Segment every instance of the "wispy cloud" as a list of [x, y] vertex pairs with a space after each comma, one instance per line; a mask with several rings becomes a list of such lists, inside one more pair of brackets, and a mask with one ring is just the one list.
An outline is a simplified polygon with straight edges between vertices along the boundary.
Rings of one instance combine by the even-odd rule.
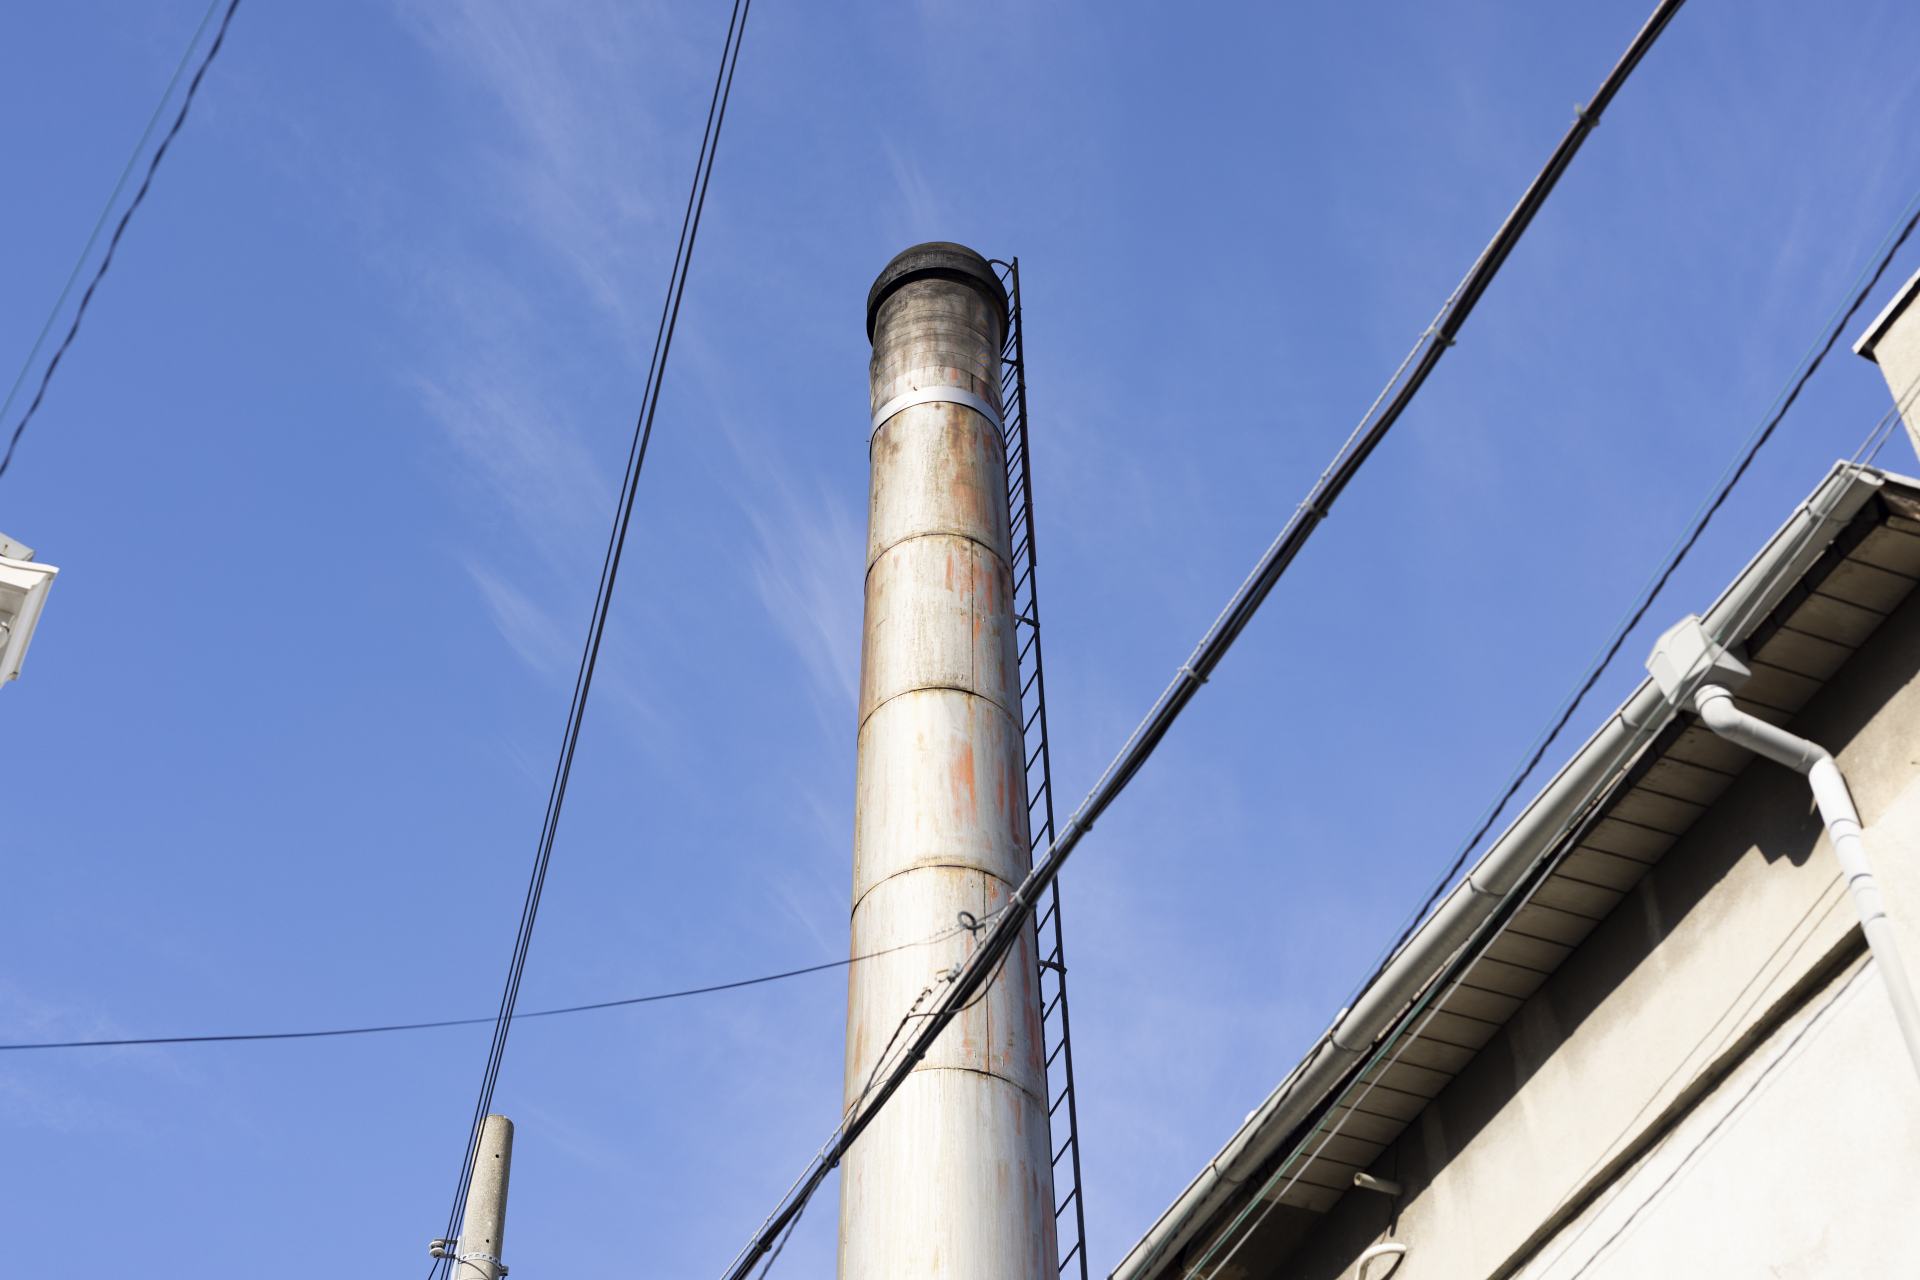
[[953, 235], [950, 203], [936, 194], [934, 186], [917, 160], [890, 139], [883, 145], [894, 184], [894, 203], [888, 226], [890, 240], [905, 244]]
[[602, 542], [616, 486], [611, 463], [587, 445], [592, 424], [570, 421], [551, 406], [582, 401], [572, 380], [582, 366], [635, 383], [653, 264], [663, 255], [657, 174], [682, 148], [678, 131], [667, 144], [652, 90], [663, 78], [675, 82], [693, 62], [670, 13], [658, 4], [589, 0], [395, 0], [399, 15], [486, 128], [460, 165], [484, 178], [464, 183], [501, 225], [469, 220], [466, 239], [419, 245], [411, 263], [419, 308], [432, 314], [431, 340], [411, 384], [426, 415], [442, 429], [478, 502], [500, 513], [500, 538], [460, 554], [493, 624], [516, 656], [549, 679], [571, 675], [580, 620], [572, 616], [584, 564]]
[[820, 712], [836, 727], [851, 723], [857, 691], [862, 603], [860, 586], [864, 538], [856, 518], [824, 487], [798, 492], [783, 482], [747, 510], [757, 540], [751, 566], [755, 588], [770, 617], [808, 670]]
[[678, 35], [672, 12], [660, 4], [583, 0], [512, 3], [494, 0], [399, 0], [402, 14], [444, 66], [484, 95], [501, 125], [488, 158], [494, 188], [519, 226], [569, 269], [572, 276], [607, 314], [628, 319], [636, 261], [655, 238], [641, 234], [658, 222], [652, 188], [639, 177], [655, 169], [663, 135], [657, 115], [641, 107], [637, 68], [654, 68], [691, 55]]
[[415, 387], [426, 413], [443, 428], [485, 501], [498, 507], [541, 559], [551, 564], [578, 564], [579, 550], [602, 536], [615, 485], [588, 452], [578, 429], [550, 411], [534, 376], [511, 367], [512, 354], [498, 351], [495, 359], [441, 368], [416, 378]]
[[733, 493], [754, 534], [748, 565], [757, 596], [775, 628], [804, 667], [822, 727], [836, 739], [852, 726], [858, 689], [865, 550], [865, 517], [817, 476], [798, 474], [769, 455], [768, 448], [726, 413], [716, 416], [736, 465]]

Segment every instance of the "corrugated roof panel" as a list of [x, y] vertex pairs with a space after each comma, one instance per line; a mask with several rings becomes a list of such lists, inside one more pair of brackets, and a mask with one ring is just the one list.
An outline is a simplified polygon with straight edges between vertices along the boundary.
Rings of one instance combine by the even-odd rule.
[[1661, 763], [1682, 762], [1702, 769], [1719, 772], [1731, 780], [1745, 765], [1750, 757], [1745, 750], [1721, 738], [1697, 724], [1688, 726], [1668, 747]]
[[1652, 762], [1636, 784], [1651, 791], [1685, 800], [1703, 807], [1712, 803], [1733, 781], [1737, 771], [1712, 768], [1673, 757], [1670, 753]]
[[1625, 792], [1611, 807], [1609, 812], [1612, 817], [1674, 837], [1688, 829], [1704, 810], [1704, 805], [1692, 803], [1636, 786]]
[[[1536, 903], [1576, 914], [1595, 921], [1604, 919], [1623, 897], [1623, 889], [1581, 880], [1564, 868], [1548, 877], [1535, 892], [1534, 899]], [[1632, 869], [1635, 880], [1645, 870], [1642, 865], [1620, 861]]]
[[1589, 934], [1598, 922], [1596, 918], [1579, 915], [1542, 904], [1535, 897], [1517, 910], [1507, 927], [1509, 931], [1555, 943], [1570, 948], [1577, 945]]
[[1360, 1081], [1374, 1083], [1374, 1094], [1386, 1088], [1423, 1099], [1432, 1099], [1454, 1078], [1449, 1072], [1418, 1066], [1406, 1061], [1403, 1057], [1395, 1060], [1390, 1051], [1389, 1056], [1362, 1073]]
[[1753, 675], [1737, 690], [1740, 703], [1757, 710], [1772, 709], [1790, 716], [1800, 710], [1820, 690], [1821, 682], [1751, 656], [1747, 659]]
[[1572, 851], [1562, 862], [1559, 870], [1566, 876], [1623, 893], [1634, 886], [1645, 872], [1649, 864], [1583, 846]]
[[1390, 1054], [1397, 1062], [1450, 1077], [1462, 1070], [1474, 1055], [1476, 1049], [1429, 1036], [1423, 1031], [1419, 1034], [1408, 1037]]
[[1502, 1023], [1518, 1010], [1523, 1000], [1515, 996], [1479, 987], [1457, 984], [1444, 994], [1437, 1004], [1440, 1009], [1494, 1024]]
[[1468, 970], [1463, 979], [1463, 984], [1523, 999], [1532, 994], [1547, 977], [1546, 971], [1533, 967], [1513, 964], [1492, 955], [1481, 955]]
[[1791, 618], [1795, 628], [1847, 646], [1859, 646], [1884, 619], [1883, 615], [1822, 591], [1811, 594]]
[[[1391, 1138], [1375, 1141], [1369, 1141], [1356, 1137], [1350, 1130], [1338, 1131], [1323, 1128], [1317, 1131], [1311, 1142], [1311, 1149], [1319, 1150], [1329, 1158], [1363, 1169], [1371, 1165], [1386, 1149]], [[1402, 1129], [1398, 1122], [1389, 1121], [1396, 1136]]]
[[1342, 1106], [1331, 1109], [1321, 1129], [1335, 1128], [1344, 1136], [1351, 1136], [1383, 1147], [1397, 1138], [1404, 1129], [1404, 1121], [1370, 1111]]
[[1492, 958], [1535, 970], [1544, 975], [1556, 968], [1571, 951], [1572, 947], [1505, 929], [1487, 949], [1486, 954]]
[[1498, 1031], [1498, 1021], [1463, 1014], [1442, 1002], [1423, 1015], [1420, 1025], [1420, 1038], [1476, 1052]]
[[1850, 557], [1834, 569], [1821, 586], [1822, 592], [1884, 615], [1890, 613], [1903, 601], [1914, 585], [1914, 580]]
[[[1789, 624], [1778, 629], [1753, 655], [1756, 659], [1818, 681], [1824, 681], [1832, 676], [1853, 652], [1853, 646], [1836, 642], [1801, 631]], [[1795, 619], [1804, 610], [1795, 612]]]
[[1335, 1190], [1295, 1180], [1279, 1197], [1279, 1203], [1308, 1210], [1314, 1213], [1325, 1213], [1338, 1201], [1342, 1193]]
[[1671, 833], [1624, 820], [1610, 814], [1591, 828], [1582, 839], [1581, 844], [1623, 857], [1647, 863], [1655, 862], [1674, 842], [1675, 836]]
[[1883, 526], [1868, 534], [1849, 554], [1850, 558], [1905, 577], [1911, 582], [1920, 577], [1920, 537], [1888, 527]]

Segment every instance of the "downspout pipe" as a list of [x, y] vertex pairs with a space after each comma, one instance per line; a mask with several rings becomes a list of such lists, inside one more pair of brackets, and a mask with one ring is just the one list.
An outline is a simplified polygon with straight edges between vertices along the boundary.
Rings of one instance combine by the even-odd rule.
[[1900, 956], [1893, 926], [1864, 848], [1859, 817], [1844, 778], [1828, 750], [1738, 708], [1732, 690], [1751, 676], [1748, 668], [1699, 617], [1688, 616], [1661, 637], [1647, 663], [1648, 671], [1669, 703], [1677, 707], [1692, 706], [1704, 725], [1718, 736], [1807, 777], [1871, 952], [1879, 964], [1897, 1023], [1916, 1070], [1920, 1075], [1920, 1007]]
[[1920, 1076], [1920, 1004], [1900, 955], [1895, 932], [1863, 844], [1859, 817], [1845, 780], [1831, 754], [1818, 744], [1790, 733], [1738, 708], [1729, 689], [1717, 684], [1703, 684], [1693, 696], [1702, 723], [1715, 734], [1806, 776], [1862, 925], [1870, 952], [1878, 962], [1896, 1021], [1917, 1072]]
[[[1109, 1280], [1167, 1280], [1179, 1270], [1182, 1256], [1224, 1208], [1245, 1192], [1252, 1178], [1339, 1087], [1473, 933], [1505, 900], [1539, 858], [1551, 853], [1577, 816], [1676, 714], [1677, 706], [1653, 678], [1642, 683], [1523, 812], [1399, 952], [1393, 954], [1348, 1010], [1343, 1008], [1304, 1059], [1260, 1105], [1112, 1272]], [[1707, 615], [1708, 623], [1721, 631], [1737, 631], [1772, 609], [1881, 486], [1877, 472], [1839, 462], [1821, 484], [1751, 562]]]

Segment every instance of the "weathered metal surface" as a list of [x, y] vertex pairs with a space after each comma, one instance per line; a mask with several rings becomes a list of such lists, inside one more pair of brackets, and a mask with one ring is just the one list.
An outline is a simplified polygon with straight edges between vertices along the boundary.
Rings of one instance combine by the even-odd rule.
[[[1031, 864], [1008, 524], [1005, 445], [998, 427], [970, 407], [936, 402], [909, 406], [881, 424], [870, 445], [872, 473], [854, 847], [852, 949], [858, 955], [903, 948], [853, 966], [850, 976], [845, 1100], [855, 1104], [906, 1017], [927, 1005], [923, 993], [973, 949], [973, 935], [955, 930], [962, 912], [981, 919], [1002, 905]], [[960, 1280], [1040, 1280], [1055, 1273], [1056, 1239], [1036, 958], [1029, 934], [981, 999], [949, 1028], [842, 1164], [839, 1274], [845, 1280], [950, 1277]], [[986, 264], [953, 245], [919, 252], [940, 274], [884, 273], [871, 301], [873, 406], [930, 386], [961, 387], [997, 407], [1005, 299]]]
[[[1025, 796], [1019, 772], [1017, 727], [1001, 709], [977, 695], [949, 686], [908, 691], [886, 701], [861, 729], [854, 891], [856, 910], [874, 884], [914, 868], [949, 866], [975, 870], [1015, 884], [1028, 863], [1024, 817]], [[956, 922], [950, 913], [919, 935], [923, 938]]]
[[1018, 710], [1010, 582], [1006, 564], [991, 550], [977, 542], [945, 533], [928, 533], [897, 543], [877, 557], [868, 571], [861, 706], [864, 722], [887, 700], [921, 688], [951, 688], [989, 700], [1012, 721]]

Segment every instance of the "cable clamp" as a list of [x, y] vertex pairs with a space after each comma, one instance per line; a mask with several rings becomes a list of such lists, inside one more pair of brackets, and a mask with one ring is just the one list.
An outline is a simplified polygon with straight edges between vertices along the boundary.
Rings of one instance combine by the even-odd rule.
[[435, 1239], [429, 1242], [429, 1253], [432, 1258], [450, 1260], [457, 1264], [470, 1263], [485, 1263], [492, 1267], [498, 1276], [505, 1277], [509, 1272], [509, 1267], [497, 1256], [483, 1251], [457, 1252], [460, 1240], [456, 1237]]
[[1201, 674], [1191, 664], [1182, 664], [1177, 673], [1197, 684], [1207, 684], [1207, 677]]
[[1577, 120], [1585, 125], [1589, 130], [1597, 128], [1600, 118], [1599, 113], [1591, 111], [1588, 105], [1576, 104], [1574, 111]]

